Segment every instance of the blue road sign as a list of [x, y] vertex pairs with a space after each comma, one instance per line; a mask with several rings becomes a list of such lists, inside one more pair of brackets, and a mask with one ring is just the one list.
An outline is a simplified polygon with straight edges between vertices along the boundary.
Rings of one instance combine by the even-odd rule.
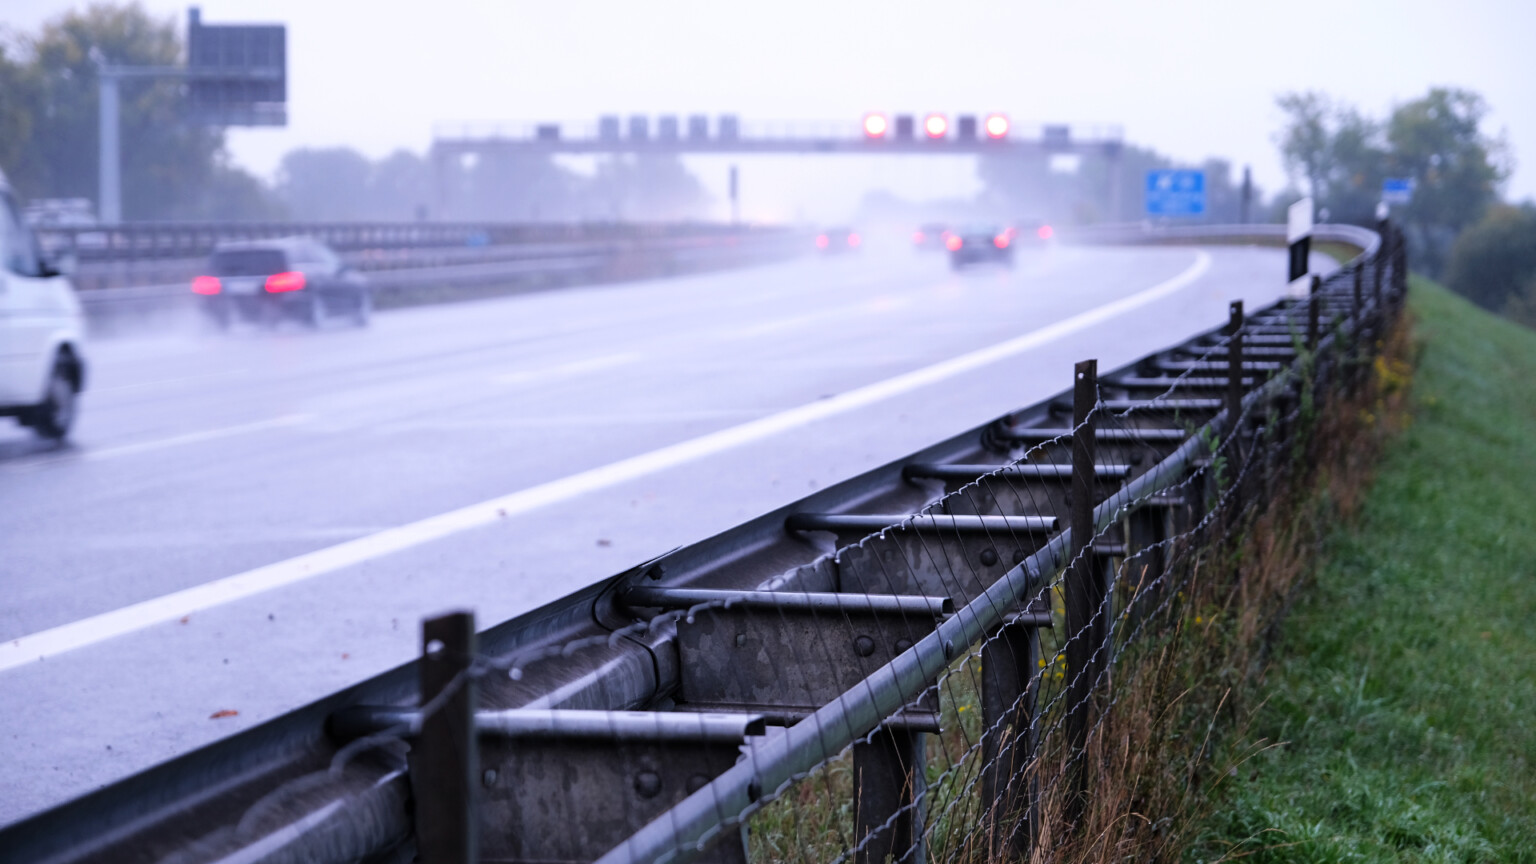
[[1385, 204], [1406, 204], [1410, 202], [1413, 194], [1415, 183], [1414, 178], [1385, 178], [1383, 181], [1381, 199]]
[[1148, 216], [1202, 216], [1206, 210], [1205, 177], [1203, 171], [1183, 170], [1154, 170], [1147, 173], [1145, 192], [1145, 209]]

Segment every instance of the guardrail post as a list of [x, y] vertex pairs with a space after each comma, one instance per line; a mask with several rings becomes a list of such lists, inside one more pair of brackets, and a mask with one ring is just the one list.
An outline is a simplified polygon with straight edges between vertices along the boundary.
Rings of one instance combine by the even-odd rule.
[[1351, 393], [1358, 387], [1366, 337], [1364, 330], [1363, 297], [1363, 272], [1360, 267], [1355, 267], [1352, 283], [1350, 353], [1349, 386]]
[[855, 814], [855, 836], [860, 845], [854, 857], [855, 864], [883, 864], [888, 860], [901, 864], [924, 864], [927, 855], [922, 847], [926, 812], [926, 750], [924, 732], [886, 726], [878, 729], [867, 740], [855, 741], [853, 752], [856, 791]]
[[424, 864], [475, 864], [479, 861], [478, 754], [474, 715], [478, 687], [469, 673], [476, 649], [474, 618], [471, 612], [456, 612], [423, 621], [423, 655], [420, 660], [421, 728], [410, 754], [418, 861]]
[[1039, 653], [1034, 628], [1012, 621], [1005, 623], [998, 634], [983, 644], [981, 656], [983, 728], [982, 749], [982, 802], [988, 810], [983, 829], [988, 836], [990, 860], [1025, 860], [1034, 838], [1032, 780], [1023, 774], [1033, 754], [1032, 720], [1035, 706], [1032, 682]]
[[1316, 355], [1319, 341], [1319, 293], [1321, 289], [1321, 278], [1313, 275], [1308, 300], [1307, 343], [1308, 350], [1314, 355], [1313, 362], [1315, 371], [1317, 367]]
[[1242, 413], [1243, 385], [1243, 340], [1244, 310], [1242, 301], [1235, 301], [1229, 306], [1228, 381], [1225, 402], [1229, 434], [1234, 435], [1239, 434], [1239, 419]]
[[1407, 258], [1405, 238], [1401, 229], [1394, 229], [1394, 253], [1392, 257], [1393, 275], [1399, 299], [1406, 297], [1408, 284], [1407, 273]]
[[1085, 758], [1088, 731], [1092, 716], [1092, 696], [1102, 661], [1100, 654], [1107, 625], [1101, 614], [1105, 598], [1102, 572], [1092, 548], [1095, 533], [1093, 516], [1095, 485], [1095, 409], [1098, 397], [1096, 359], [1076, 364], [1074, 382], [1071, 524], [1072, 562], [1065, 578], [1066, 648], [1069, 681], [1067, 703], [1067, 734], [1070, 758], [1065, 814], [1069, 824], [1079, 823], [1085, 806], [1087, 777]]
[[[1376, 319], [1383, 335], [1387, 330], [1387, 307], [1381, 293], [1381, 252], [1378, 248], [1376, 255], [1370, 262], [1370, 271], [1372, 271], [1372, 297], [1376, 304]], [[1382, 243], [1385, 243], [1385, 232], [1382, 232]]]

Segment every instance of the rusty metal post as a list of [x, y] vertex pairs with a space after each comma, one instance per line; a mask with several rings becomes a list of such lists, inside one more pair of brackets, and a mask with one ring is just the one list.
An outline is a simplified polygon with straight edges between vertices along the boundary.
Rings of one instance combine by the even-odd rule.
[[1385, 322], [1383, 283], [1383, 273], [1380, 254], [1372, 261], [1373, 279], [1373, 300], [1377, 317], [1379, 321]]
[[1352, 288], [1350, 352], [1349, 361], [1349, 386], [1352, 392], [1358, 387], [1367, 338], [1364, 327], [1363, 292], [1363, 270], [1356, 266], [1353, 273]]
[[926, 748], [923, 732], [901, 728], [881, 727], [869, 739], [856, 741], [853, 748], [855, 790], [855, 836], [859, 847], [854, 857], [855, 864], [922, 864], [927, 860], [923, 845], [923, 830], [926, 820]]
[[1316, 360], [1315, 355], [1318, 349], [1319, 337], [1319, 293], [1321, 289], [1321, 278], [1313, 275], [1308, 301], [1307, 344], [1308, 350], [1314, 354], [1314, 370], [1316, 366]]
[[1070, 508], [1072, 562], [1065, 579], [1068, 690], [1067, 703], [1067, 735], [1071, 759], [1065, 816], [1071, 824], [1079, 822], [1085, 805], [1087, 774], [1084, 762], [1088, 730], [1093, 716], [1091, 700], [1102, 660], [1100, 656], [1107, 625], [1100, 613], [1105, 599], [1102, 572], [1092, 548], [1095, 533], [1093, 515], [1096, 488], [1095, 463], [1095, 409], [1097, 402], [1097, 381], [1096, 360], [1086, 360], [1075, 366], [1072, 465], [1072, 497]]
[[474, 713], [478, 688], [469, 673], [476, 649], [474, 618], [471, 612], [456, 612], [423, 621], [423, 655], [419, 662], [422, 718], [420, 731], [410, 753], [418, 861], [422, 864], [476, 864], [479, 858], [478, 757]]
[[1033, 755], [1032, 724], [1036, 692], [1032, 684], [1039, 655], [1035, 629], [1017, 622], [1005, 623], [997, 635], [983, 644], [981, 655], [983, 729], [982, 746], [982, 800], [987, 812], [983, 829], [989, 840], [990, 860], [1026, 860], [1035, 833], [1032, 825], [1033, 809], [1032, 779], [1023, 774]]
[[1228, 342], [1228, 383], [1225, 400], [1228, 432], [1233, 435], [1239, 433], [1239, 419], [1242, 413], [1243, 385], [1243, 336], [1244, 314], [1243, 301], [1235, 301], [1229, 307]]

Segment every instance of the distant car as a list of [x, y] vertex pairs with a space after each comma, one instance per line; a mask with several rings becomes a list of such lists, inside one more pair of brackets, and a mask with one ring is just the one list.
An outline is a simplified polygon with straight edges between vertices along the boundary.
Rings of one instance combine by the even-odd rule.
[[825, 229], [816, 235], [815, 242], [817, 249], [826, 254], [832, 254], [856, 251], [861, 247], [863, 241], [859, 233], [852, 228], [841, 228]]
[[952, 268], [957, 269], [974, 263], [997, 262], [1011, 266], [1013, 262], [1013, 236], [1008, 229], [995, 226], [970, 226], [952, 232], [945, 238], [945, 246], [949, 251]]
[[45, 259], [31, 230], [24, 223], [4, 173], [0, 173], [0, 416], [12, 416], [44, 438], [61, 440], [67, 436], [77, 414], [79, 395], [85, 384], [86, 363], [83, 351], [83, 314], [64, 268]]
[[941, 223], [929, 223], [921, 226], [915, 230], [912, 236], [914, 247], [922, 250], [941, 251], [945, 249], [945, 241], [949, 233], [948, 227]]
[[1053, 227], [1043, 220], [1030, 218], [1016, 220], [1011, 227], [1015, 247], [1027, 248], [1031, 246], [1045, 246], [1054, 238], [1055, 234]]
[[373, 304], [372, 291], [366, 279], [319, 241], [303, 237], [272, 240], [220, 243], [207, 261], [207, 274], [195, 277], [191, 286], [209, 319], [223, 330], [237, 319], [271, 325], [285, 318], [296, 319], [312, 327], [320, 327], [328, 317], [341, 317], [361, 327], [369, 324]]

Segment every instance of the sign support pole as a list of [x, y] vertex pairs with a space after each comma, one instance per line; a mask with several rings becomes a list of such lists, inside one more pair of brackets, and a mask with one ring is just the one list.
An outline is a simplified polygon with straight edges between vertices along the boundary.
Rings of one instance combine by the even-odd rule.
[[117, 224], [122, 221], [120, 159], [120, 79], [116, 71], [104, 64], [98, 66], [99, 92], [99, 133], [98, 220], [106, 224]]

